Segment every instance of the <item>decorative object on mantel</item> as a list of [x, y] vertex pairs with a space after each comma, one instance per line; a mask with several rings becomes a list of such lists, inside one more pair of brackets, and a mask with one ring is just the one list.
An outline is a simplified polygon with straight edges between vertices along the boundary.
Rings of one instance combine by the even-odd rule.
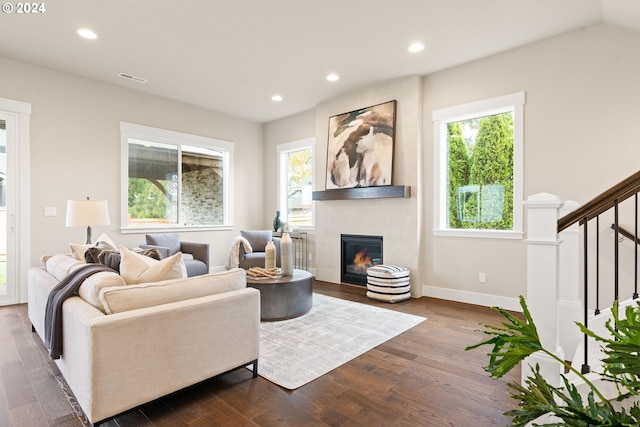
[[271, 240], [266, 244], [265, 249], [265, 269], [269, 270], [270, 269], [274, 269], [276, 266], [276, 249], [273, 240]]
[[320, 191], [314, 191], [312, 194], [312, 200], [335, 200], [358, 199], [387, 198], [411, 198], [411, 187], [402, 185], [403, 186], [389, 186], [363, 187], [339, 189]]
[[276, 213], [276, 215], [273, 221], [273, 228], [274, 232], [278, 232], [282, 228], [284, 224], [280, 217], [280, 212], [279, 209]]
[[384, 186], [392, 185], [396, 100], [356, 110], [331, 117], [329, 121], [329, 132], [327, 146], [327, 161], [326, 190], [341, 188]]
[[[283, 231], [280, 243], [281, 258], [281, 262], [282, 274], [285, 276], [291, 276], [293, 273], [293, 243], [288, 231]], [[286, 230], [286, 227], [283, 227], [283, 230]]]

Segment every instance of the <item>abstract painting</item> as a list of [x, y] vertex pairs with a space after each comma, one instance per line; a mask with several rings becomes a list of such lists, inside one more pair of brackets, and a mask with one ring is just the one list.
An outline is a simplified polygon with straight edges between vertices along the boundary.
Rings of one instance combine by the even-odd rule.
[[326, 189], [383, 186], [392, 185], [396, 99], [388, 102], [356, 110], [331, 117], [329, 123], [329, 133], [327, 147], [327, 164]]

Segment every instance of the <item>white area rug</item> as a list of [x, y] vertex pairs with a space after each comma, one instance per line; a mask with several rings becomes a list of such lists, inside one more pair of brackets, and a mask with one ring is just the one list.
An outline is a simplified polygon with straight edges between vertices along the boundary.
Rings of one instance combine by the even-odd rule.
[[261, 323], [260, 350], [258, 372], [260, 376], [287, 389], [293, 390], [319, 377], [420, 323], [427, 319], [422, 317], [317, 294], [313, 294], [313, 307], [308, 314], [294, 319]]

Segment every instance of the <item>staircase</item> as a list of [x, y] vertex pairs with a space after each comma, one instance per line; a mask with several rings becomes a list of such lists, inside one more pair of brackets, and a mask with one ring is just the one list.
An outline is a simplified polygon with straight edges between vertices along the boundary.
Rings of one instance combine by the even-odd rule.
[[[536, 323], [542, 343], [547, 349], [556, 349], [555, 355], [565, 360], [571, 360], [572, 366], [587, 376], [608, 397], [615, 397], [619, 395], [613, 383], [601, 381], [596, 373], [602, 371], [600, 344], [581, 334], [574, 322], [580, 322], [601, 336], [607, 336], [606, 321], [611, 318], [610, 308], [614, 300], [619, 300], [620, 316], [624, 316], [624, 307], [638, 302], [638, 249], [640, 242], [638, 238], [638, 193], [640, 189], [640, 171], [610, 188], [583, 206], [571, 201], [562, 201], [556, 196], [544, 193], [532, 196], [524, 203], [528, 213], [527, 236], [527, 304]], [[543, 375], [553, 385], [559, 385], [563, 367], [547, 356], [534, 354], [522, 365], [522, 379], [530, 374], [530, 365], [539, 364]], [[570, 373], [566, 376], [581, 390], [588, 390], [578, 377]], [[633, 233], [622, 228], [621, 224], [632, 223]], [[611, 227], [600, 225], [614, 222]]]

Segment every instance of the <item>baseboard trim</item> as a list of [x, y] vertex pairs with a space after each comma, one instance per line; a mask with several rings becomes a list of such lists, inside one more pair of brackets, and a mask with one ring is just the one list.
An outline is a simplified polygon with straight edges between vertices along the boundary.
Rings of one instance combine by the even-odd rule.
[[425, 285], [423, 287], [423, 296], [425, 296], [453, 301], [489, 307], [497, 306], [512, 311], [523, 312], [518, 298], [513, 298], [488, 294], [457, 290]]

